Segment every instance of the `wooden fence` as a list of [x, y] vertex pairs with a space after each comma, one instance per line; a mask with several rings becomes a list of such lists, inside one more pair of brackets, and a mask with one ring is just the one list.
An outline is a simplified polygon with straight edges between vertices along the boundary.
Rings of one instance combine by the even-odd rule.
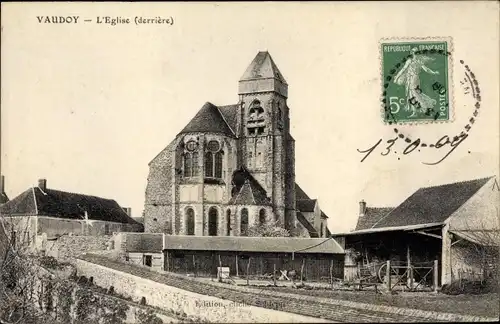
[[411, 264], [388, 260], [385, 265], [382, 265], [379, 269], [379, 273], [378, 275], [380, 279], [386, 286], [389, 291], [392, 291], [398, 288], [411, 291], [424, 290], [430, 287], [435, 291], [437, 291], [439, 283], [439, 274], [438, 259], [430, 262], [415, 263]]

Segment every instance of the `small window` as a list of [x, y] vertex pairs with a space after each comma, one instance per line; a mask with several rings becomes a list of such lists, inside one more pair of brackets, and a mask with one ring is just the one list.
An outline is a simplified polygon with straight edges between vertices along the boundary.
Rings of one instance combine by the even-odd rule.
[[106, 235], [110, 235], [111, 233], [110, 229], [110, 225], [106, 223], [104, 226], [104, 234]]
[[125, 255], [125, 261], [127, 261], [127, 263], [130, 259], [129, 260], [129, 255], [127, 255], [129, 254]]
[[144, 258], [144, 265], [148, 266], [149, 267], [153, 266], [152, 265], [152, 256], [150, 255], [146, 255]]

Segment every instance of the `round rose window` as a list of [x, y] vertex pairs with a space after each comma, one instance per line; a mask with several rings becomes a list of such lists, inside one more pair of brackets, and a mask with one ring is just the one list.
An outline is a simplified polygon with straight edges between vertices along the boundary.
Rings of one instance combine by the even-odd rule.
[[212, 152], [216, 152], [219, 151], [220, 147], [220, 145], [218, 141], [212, 140], [213, 141], [209, 141], [207, 145], [208, 150]]

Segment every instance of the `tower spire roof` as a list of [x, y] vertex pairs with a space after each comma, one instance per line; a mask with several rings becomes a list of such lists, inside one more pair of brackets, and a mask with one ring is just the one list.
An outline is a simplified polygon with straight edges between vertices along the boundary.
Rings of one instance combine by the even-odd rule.
[[285, 84], [287, 84], [282, 74], [277, 67], [268, 51], [260, 51], [256, 56], [248, 67], [243, 75], [240, 79], [240, 81], [258, 79], [263, 79], [272, 78], [276, 79]]
[[286, 98], [288, 97], [288, 85], [272, 58], [268, 51], [259, 51], [239, 81], [239, 95], [248, 94], [255, 94], [261, 92], [274, 92], [279, 94]]

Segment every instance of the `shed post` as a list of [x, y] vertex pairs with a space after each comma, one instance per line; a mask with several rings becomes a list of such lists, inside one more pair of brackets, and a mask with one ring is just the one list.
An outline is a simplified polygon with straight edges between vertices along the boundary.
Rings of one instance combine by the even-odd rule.
[[165, 271], [168, 271], [166, 272], [170, 271], [170, 259], [169, 250], [166, 250], [166, 267]]
[[236, 273], [236, 277], [239, 277], [238, 260], [238, 254], [236, 254], [235, 257], [235, 265]]
[[438, 291], [438, 277], [439, 273], [438, 260], [434, 260], [433, 278], [434, 293]]
[[276, 263], [274, 260], [273, 267], [273, 283], [275, 287], [276, 285]]
[[333, 290], [333, 268], [334, 262], [332, 258], [330, 261], [330, 272], [329, 270], [330, 276], [330, 281], [331, 287]]
[[413, 288], [413, 269], [411, 265], [411, 259], [410, 246], [411, 245], [407, 244], [407, 284], [409, 285], [409, 289], [412, 290]]
[[305, 262], [305, 258], [306, 257], [302, 258], [302, 263], [300, 277], [301, 275], [300, 281], [301, 279], [301, 285], [303, 285], [304, 272]]
[[193, 259], [193, 269], [194, 275], [196, 278], [197, 274], [197, 270], [196, 265], [195, 255], [194, 252], [192, 257]]
[[246, 275], [247, 283], [247, 287], [249, 284], [249, 271], [251, 259], [251, 258], [250, 256], [247, 263]]
[[390, 260], [387, 260], [386, 269], [386, 276], [387, 286], [389, 293], [391, 290], [391, 264]]
[[218, 256], [219, 267], [218, 274], [218, 281], [221, 282], [222, 280], [221, 274], [222, 270], [222, 266], [221, 257], [219, 253]]

